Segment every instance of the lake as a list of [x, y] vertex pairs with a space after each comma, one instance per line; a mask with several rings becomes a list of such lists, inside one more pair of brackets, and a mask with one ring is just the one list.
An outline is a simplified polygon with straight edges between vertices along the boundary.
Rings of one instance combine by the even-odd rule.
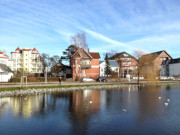
[[[154, 87], [139, 87], [141, 88], [130, 86], [115, 90], [89, 90], [44, 94], [40, 94], [28, 96], [8, 97], [0, 98], [0, 135], [39, 135], [44, 134], [51, 135], [55, 134], [66, 135], [101, 135], [99, 134], [108, 135], [126, 135], [124, 134], [132, 135], [139, 134], [137, 135], [158, 134], [180, 134], [180, 86], [168, 86]], [[164, 104], [168, 102], [168, 106]]]

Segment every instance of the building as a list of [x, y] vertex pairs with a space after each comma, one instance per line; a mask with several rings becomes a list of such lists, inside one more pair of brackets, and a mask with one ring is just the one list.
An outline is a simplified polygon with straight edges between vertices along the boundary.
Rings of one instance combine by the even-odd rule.
[[163, 64], [161, 65], [160, 76], [167, 77], [175, 77], [180, 78], [180, 58], [176, 58], [176, 59], [167, 60], [163, 61]]
[[99, 53], [95, 52], [89, 52], [89, 49], [88, 52], [81, 48], [78, 48], [76, 52], [71, 56], [70, 63], [72, 70], [72, 77], [73, 79], [85, 77], [89, 77], [94, 78], [94, 79], [99, 77], [99, 60], [100, 56]]
[[0, 51], [0, 64], [4, 64], [10, 68], [12, 71], [13, 67], [13, 60], [9, 59], [9, 56], [4, 52]]
[[145, 65], [143, 67], [144, 71], [143, 75], [145, 78], [152, 77], [150, 78], [154, 77], [158, 77], [161, 76], [162, 72], [163, 72], [162, 70], [162, 66], [164, 62], [165, 61], [169, 61], [173, 58], [165, 51], [163, 50], [161, 51], [160, 51], [152, 53], [147, 54], [142, 56], [139, 61]]
[[11, 77], [13, 76], [13, 72], [12, 71], [8, 66], [4, 64], [0, 64], [0, 82], [6, 82], [10, 81]]
[[65, 65], [60, 62], [61, 63], [58, 63], [52, 67], [51, 66], [51, 70], [52, 76], [59, 77], [61, 77], [72, 78], [72, 74], [70, 73], [72, 73], [71, 68], [70, 66]]
[[[118, 73], [116, 74], [119, 75], [119, 67], [118, 63], [114, 60], [109, 60], [109, 64], [111, 69], [111, 71]], [[99, 64], [100, 68], [100, 76], [106, 76], [105, 72], [106, 68], [106, 64], [105, 60], [100, 60], [100, 66]]]
[[146, 59], [144, 60], [151, 59], [152, 60], [155, 66], [157, 66], [158, 69], [160, 69], [163, 62], [163, 61], [167, 60], [171, 60], [173, 58], [164, 50], [156, 52], [155, 52], [144, 55], [139, 59]]
[[137, 59], [126, 52], [120, 52], [122, 53], [117, 53], [109, 58], [110, 60], [114, 60], [118, 63], [119, 67], [119, 73], [121, 76], [121, 78], [126, 78], [126, 75], [129, 74], [132, 76], [134, 76], [134, 75], [133, 71], [137, 69], [138, 64], [138, 60]]
[[43, 66], [42, 62], [40, 58], [40, 54], [36, 48], [35, 48], [32, 50], [28, 48], [25, 48], [21, 50], [19, 47], [13, 52], [11, 52], [11, 57], [13, 61], [13, 71], [21, 71], [25, 73], [42, 73], [43, 71]]

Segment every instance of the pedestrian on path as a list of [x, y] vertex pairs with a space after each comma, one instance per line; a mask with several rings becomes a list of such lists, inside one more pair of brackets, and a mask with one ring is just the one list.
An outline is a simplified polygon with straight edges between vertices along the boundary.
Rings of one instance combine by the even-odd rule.
[[59, 77], [59, 84], [61, 87], [61, 77]]

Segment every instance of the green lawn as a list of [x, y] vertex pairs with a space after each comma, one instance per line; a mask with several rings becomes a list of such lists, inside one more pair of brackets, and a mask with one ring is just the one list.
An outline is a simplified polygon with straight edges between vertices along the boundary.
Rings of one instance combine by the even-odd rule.
[[[31, 86], [22, 88], [18, 87], [8, 87], [0, 88], [0, 91], [4, 91], [19, 90], [33, 89], [46, 88], [63, 88], [78, 87], [83, 87], [98, 86], [113, 85], [124, 85], [137, 84], [135, 83], [113, 83], [111, 84], [89, 84], [75, 85], [65, 85], [59, 86], [61, 85], [49, 86]], [[176, 81], [172, 82], [174, 81], [170, 81], [168, 82], [160, 82], [160, 84], [168, 84], [168, 83], [170, 84], [175, 83], [179, 83], [180, 85], [180, 81]], [[142, 84], [151, 84], [149, 83], [139, 83]]]

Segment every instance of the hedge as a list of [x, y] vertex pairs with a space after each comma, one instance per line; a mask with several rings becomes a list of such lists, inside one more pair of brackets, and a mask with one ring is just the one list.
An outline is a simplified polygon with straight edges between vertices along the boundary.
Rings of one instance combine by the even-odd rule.
[[[44, 82], [45, 80], [45, 78], [43, 77], [27, 77], [29, 83], [30, 82]], [[47, 77], [47, 81], [52, 82], [58, 82], [59, 81], [59, 77]], [[19, 83], [21, 79], [20, 77], [14, 77], [10, 79], [10, 82], [14, 82]]]

